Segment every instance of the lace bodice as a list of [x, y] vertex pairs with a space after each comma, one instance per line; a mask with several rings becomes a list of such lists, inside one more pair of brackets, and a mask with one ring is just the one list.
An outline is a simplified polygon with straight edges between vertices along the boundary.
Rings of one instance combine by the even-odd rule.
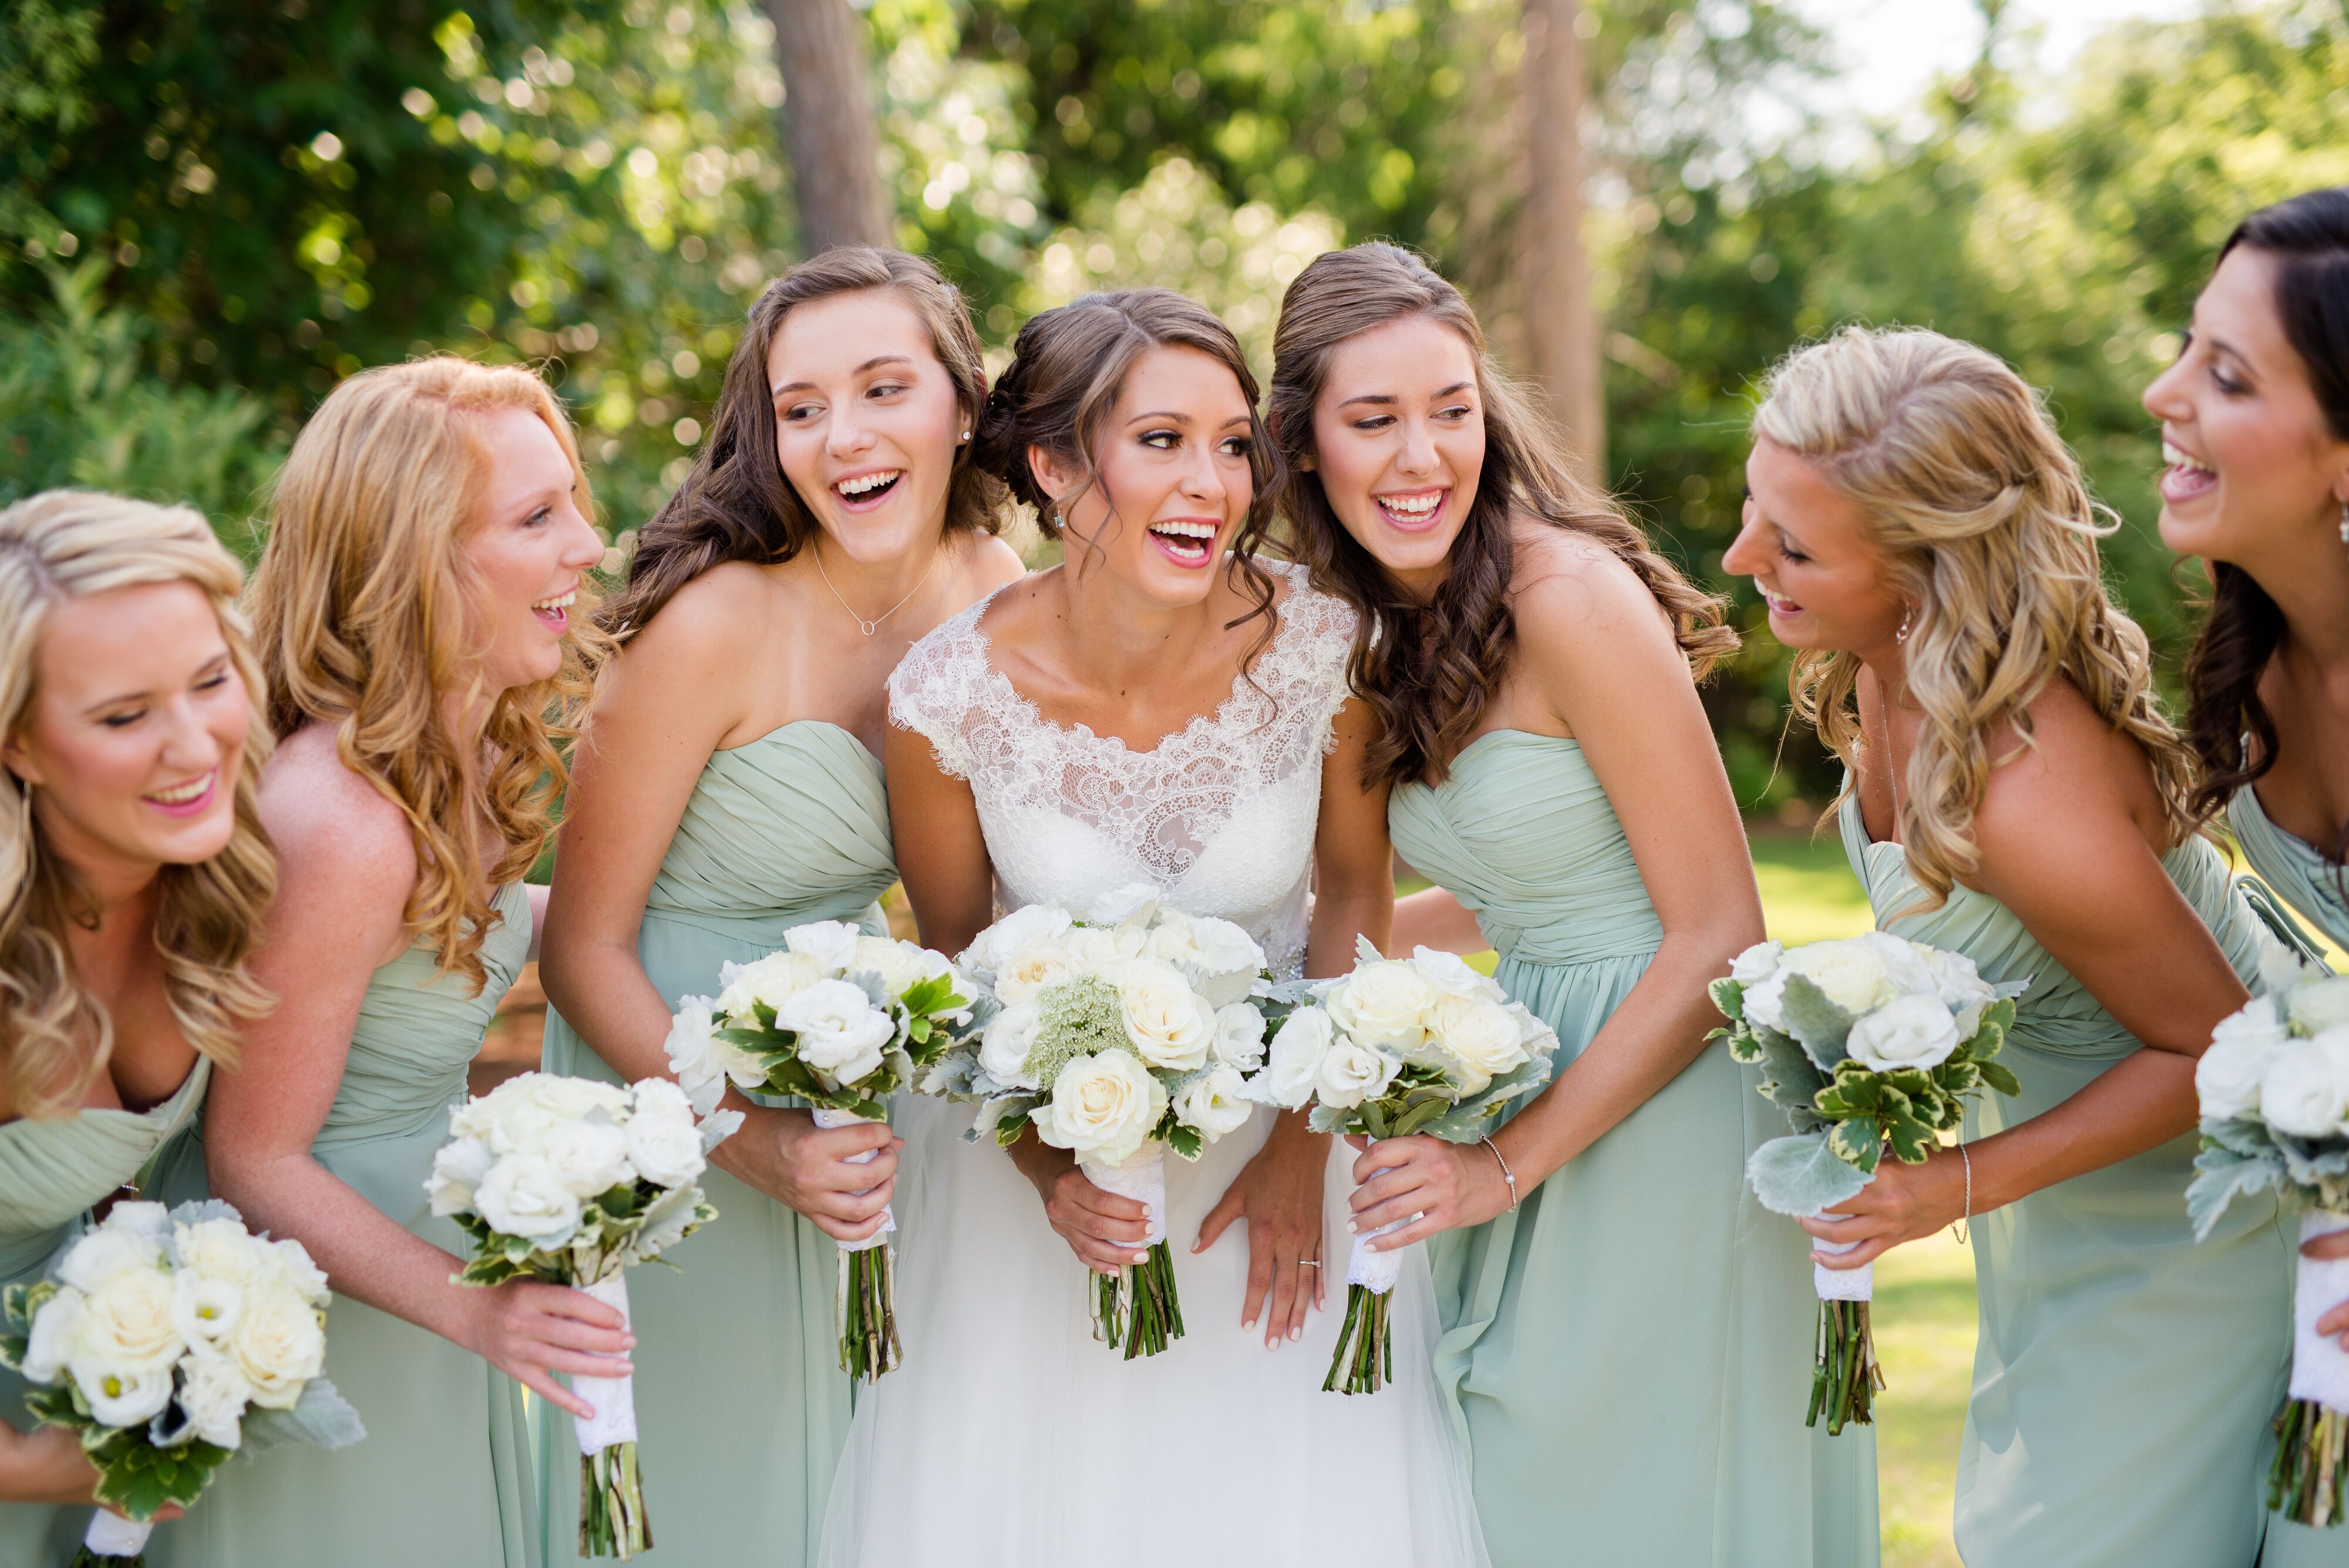
[[1049, 722], [991, 662], [981, 622], [992, 597], [941, 625], [911, 649], [889, 680], [891, 722], [927, 737], [943, 771], [971, 783], [1003, 907], [1050, 902], [1081, 912], [1102, 895], [1143, 881], [1180, 909], [1235, 920], [1263, 943], [1278, 970], [1293, 970], [1302, 959], [1322, 757], [1333, 742], [1331, 720], [1347, 699], [1346, 665], [1356, 618], [1343, 602], [1309, 587], [1302, 567], [1266, 562], [1283, 587], [1274, 639], [1222, 704], [1143, 753], [1115, 738]]

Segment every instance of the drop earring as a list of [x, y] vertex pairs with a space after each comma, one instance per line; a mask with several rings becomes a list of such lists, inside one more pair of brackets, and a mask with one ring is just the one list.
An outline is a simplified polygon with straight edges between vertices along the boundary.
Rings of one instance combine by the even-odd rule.
[[2344, 501], [2342, 508], [2342, 514], [2340, 525], [2340, 536], [2344, 546], [2349, 546], [2349, 501]]
[[[1911, 604], [1905, 607], [1903, 618], [1896, 632], [1896, 642], [1904, 645], [1910, 636], [1915, 610], [1915, 606]], [[2349, 529], [2349, 524], [2344, 524], [2344, 529]]]

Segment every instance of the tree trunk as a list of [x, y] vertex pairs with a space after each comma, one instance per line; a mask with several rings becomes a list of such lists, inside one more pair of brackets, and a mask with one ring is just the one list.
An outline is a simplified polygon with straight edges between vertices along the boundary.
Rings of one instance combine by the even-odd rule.
[[1522, 84], [1526, 115], [1528, 192], [1519, 234], [1519, 301], [1531, 349], [1531, 372], [1543, 387], [1586, 478], [1601, 484], [1607, 478], [1599, 327], [1589, 300], [1589, 272], [1580, 233], [1583, 210], [1580, 130], [1586, 90], [1582, 40], [1577, 29], [1578, 0], [1524, 0], [1525, 43]]
[[774, 48], [786, 95], [781, 120], [792, 171], [802, 252], [810, 255], [838, 244], [892, 245], [891, 204], [882, 185], [878, 162], [878, 130], [872, 105], [863, 27], [846, 0], [765, 0], [775, 32]]

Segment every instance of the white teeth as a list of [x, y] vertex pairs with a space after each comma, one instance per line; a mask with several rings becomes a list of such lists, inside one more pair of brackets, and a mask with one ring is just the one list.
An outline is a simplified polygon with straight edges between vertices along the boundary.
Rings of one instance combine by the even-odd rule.
[[202, 796], [211, 786], [216, 774], [216, 769], [189, 783], [165, 790], [151, 792], [145, 797], [160, 804], [171, 805], [187, 804]]
[[532, 607], [534, 611], [549, 612], [567, 609], [576, 600], [576, 588], [563, 594], [535, 602]]
[[2201, 473], [2215, 473], [2214, 470], [2208, 465], [2193, 458], [2171, 443], [2165, 441], [2162, 448], [2165, 462], [2173, 466]]
[[840, 482], [835, 487], [838, 493], [844, 496], [860, 495], [879, 488], [897, 479], [903, 471], [885, 471]]
[[1438, 492], [1417, 496], [1390, 495], [1376, 498], [1384, 508], [1400, 516], [1413, 520], [1423, 519], [1433, 514], [1444, 499], [1443, 493]]
[[1169, 521], [1152, 524], [1150, 532], [1179, 537], [1210, 540], [1216, 536], [1217, 530], [1213, 524], [1186, 521]]

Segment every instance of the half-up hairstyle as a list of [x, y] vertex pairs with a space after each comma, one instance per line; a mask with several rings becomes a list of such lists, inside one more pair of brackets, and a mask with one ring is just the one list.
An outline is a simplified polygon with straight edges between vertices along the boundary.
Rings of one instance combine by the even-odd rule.
[[[1899, 833], [1910, 870], [1935, 904], [1980, 860], [1971, 826], [1990, 779], [1992, 735], [2008, 726], [2030, 744], [2029, 704], [2056, 679], [2068, 680], [2106, 723], [2137, 742], [2149, 760], [2174, 846], [2192, 831], [2193, 756], [2158, 707], [2147, 636], [2106, 596], [2096, 542], [2118, 524], [2093, 497], [2038, 395], [2005, 363], [1982, 348], [1930, 331], [1849, 329], [1791, 355], [1772, 372], [1753, 430], [1806, 461], [1867, 518], [1897, 593], [1914, 606], [1904, 663], [1906, 685], [1925, 716], [1907, 769]], [[1856, 766], [1864, 735], [1855, 704], [1859, 659], [1847, 650], [1798, 653], [1790, 681], [1795, 708], [1847, 764]]]
[[[1459, 291], [1409, 250], [1373, 241], [1321, 255], [1306, 266], [1286, 291], [1277, 329], [1268, 418], [1288, 473], [1282, 501], [1297, 552], [1319, 586], [1351, 603], [1361, 618], [1350, 670], [1352, 683], [1381, 722], [1366, 760], [1366, 783], [1441, 782], [1502, 682], [1516, 639], [1509, 594], [1514, 565], [1513, 518], [1527, 517], [1595, 540], [1636, 574], [1670, 617], [1679, 646], [1698, 679], [1737, 645], [1719, 599], [1696, 588], [1609, 501], [1570, 473], [1555, 428], [1493, 360], [1476, 317]], [[1485, 451], [1475, 501], [1451, 549], [1446, 578], [1424, 603], [1403, 589], [1340, 524], [1316, 473], [1303, 465], [1313, 453], [1314, 416], [1336, 348], [1358, 334], [1413, 315], [1425, 317], [1456, 333], [1471, 350], [1485, 432]]]
[[[895, 250], [840, 245], [802, 263], [770, 285], [750, 311], [748, 325], [730, 358], [712, 419], [711, 434], [688, 477], [638, 536], [626, 587], [608, 603], [602, 622], [618, 644], [630, 639], [687, 584], [723, 562], [777, 564], [792, 559], [815, 538], [822, 526], [781, 471], [769, 365], [772, 344], [788, 314], [796, 306], [847, 293], [885, 290], [906, 306], [924, 325], [935, 356], [950, 379], [966, 419], [975, 419], [988, 396], [983, 354], [963, 297], [929, 260]], [[1000, 483], [973, 461], [970, 448], [958, 446], [952, 460], [944, 524], [946, 534], [999, 532], [1003, 493]]]
[[[2279, 735], [2257, 688], [2286, 631], [2282, 611], [2248, 572], [2229, 562], [2212, 561], [2212, 605], [2189, 662], [2188, 734], [2206, 770], [2193, 798], [2198, 817], [2220, 812], [2234, 794], [2264, 775], [2273, 765]], [[2330, 430], [2337, 440], [2349, 441], [2349, 186], [2313, 191], [2254, 213], [2238, 226], [2220, 252], [2220, 260], [2240, 246], [2257, 251], [2276, 261], [2276, 309], [2287, 339], [2299, 357]], [[2337, 866], [2349, 853], [2349, 823], [2344, 823], [2325, 853]]]
[[[417, 851], [417, 879], [404, 913], [408, 926], [439, 954], [440, 973], [460, 972], [477, 991], [486, 981], [478, 949], [499, 915], [484, 890], [522, 878], [554, 833], [554, 807], [569, 778], [558, 742], [572, 736], [608, 640], [587, 621], [595, 605], [585, 582], [555, 676], [496, 695], [477, 752], [469, 753], [447, 722], [448, 698], [474, 695], [481, 674], [471, 608], [480, 590], [462, 545], [478, 519], [492, 465], [481, 417], [495, 410], [523, 410], [544, 422], [572, 466], [575, 505], [592, 519], [593, 499], [569, 421], [546, 384], [529, 369], [442, 356], [362, 371], [338, 384], [300, 432], [275, 485], [271, 532], [251, 597], [271, 722], [281, 736], [315, 722], [334, 727], [339, 758], [403, 811]], [[498, 846], [485, 864], [479, 834], [485, 826]]]
[[[198, 513], [96, 493], [60, 489], [0, 510], [0, 734], [17, 735], [36, 696], [37, 646], [49, 610], [65, 600], [143, 584], [188, 582], [208, 597], [253, 713], [233, 792], [233, 829], [222, 851], [202, 863], [161, 867], [153, 936], [173, 1020], [190, 1044], [217, 1064], [233, 1065], [238, 1024], [266, 1013], [274, 1000], [247, 968], [276, 886], [276, 866], [256, 809], [259, 773], [272, 747], [261, 701], [264, 687], [237, 603], [243, 572]], [[95, 906], [79, 878], [40, 833], [32, 788], [0, 766], [0, 1062], [13, 1103], [26, 1116], [53, 1116], [72, 1112], [108, 1065], [114, 1039], [110, 1017], [74, 969], [68, 927], [95, 924]]]
[[[1064, 512], [1102, 482], [1094, 457], [1102, 430], [1137, 361], [1154, 348], [1188, 348], [1211, 357], [1232, 371], [1249, 410], [1252, 497], [1230, 553], [1244, 592], [1255, 607], [1232, 625], [1261, 618], [1266, 625], [1249, 657], [1250, 662], [1272, 635], [1276, 586], [1255, 557], [1270, 527], [1279, 475], [1274, 450], [1257, 411], [1259, 389], [1236, 336], [1213, 312], [1172, 289], [1149, 287], [1089, 295], [1029, 318], [1014, 340], [1014, 358], [989, 395], [972, 445], [976, 460], [1001, 479], [1015, 498], [1035, 507], [1045, 535], [1059, 540]], [[1045, 493], [1028, 461], [1030, 449], [1040, 449], [1082, 475], [1076, 485], [1058, 495]], [[1103, 489], [1113, 521], [1117, 501]]]

